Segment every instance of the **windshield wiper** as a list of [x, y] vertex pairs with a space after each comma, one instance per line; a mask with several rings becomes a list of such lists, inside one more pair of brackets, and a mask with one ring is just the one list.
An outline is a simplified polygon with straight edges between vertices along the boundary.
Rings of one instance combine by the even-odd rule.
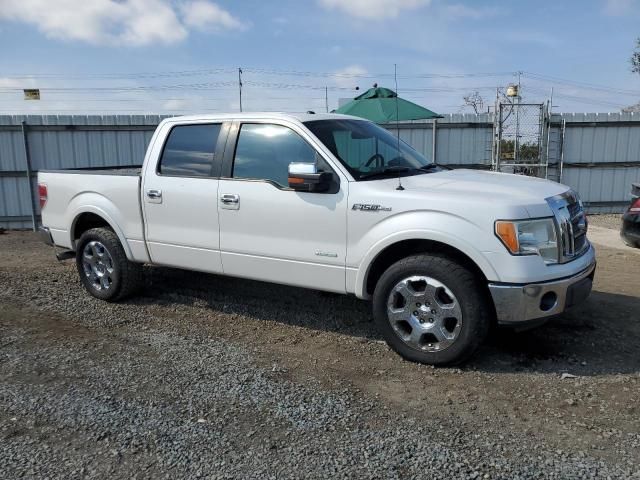
[[414, 169], [409, 167], [403, 166], [389, 166], [377, 171], [362, 174], [357, 178], [360, 180], [367, 179], [384, 176], [397, 175], [414, 170]]
[[439, 165], [435, 163], [430, 163], [432, 164], [427, 164], [420, 167], [419, 168], [420, 170], [425, 171], [429, 171], [440, 167]]

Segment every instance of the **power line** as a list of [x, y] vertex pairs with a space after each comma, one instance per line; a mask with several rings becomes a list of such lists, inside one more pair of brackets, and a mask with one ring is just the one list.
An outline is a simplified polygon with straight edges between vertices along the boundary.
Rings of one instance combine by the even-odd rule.
[[[626, 105], [619, 103], [591, 97], [585, 97], [567, 94], [559, 93], [556, 91], [554, 91], [554, 98], [558, 98], [562, 99], [571, 100], [587, 104], [607, 106], [611, 106], [619, 108], [625, 107]], [[548, 93], [544, 89], [537, 87], [533, 87], [529, 86], [524, 89], [524, 91], [532, 91], [539, 94], [544, 94]]]
[[[338, 72], [321, 72], [271, 69], [245, 68], [246, 72], [270, 75], [304, 76], [311, 77], [348, 78], [368, 78], [372, 79], [381, 78], [385, 78], [394, 79], [394, 73], [360, 73]], [[517, 72], [478, 72], [474, 73], [432, 73], [410, 74], [398, 75], [397, 78], [402, 79], [454, 78], [496, 77], [513, 75]]]
[[178, 77], [199, 76], [214, 75], [222, 73], [231, 73], [236, 69], [224, 68], [213, 68], [211, 69], [188, 70], [178, 71], [155, 72], [109, 73], [27, 73], [3, 75], [3, 78], [14, 79], [35, 79], [39, 78], [48, 79], [127, 79], [150, 78], [165, 78]]
[[523, 72], [524, 76], [534, 80], [545, 81], [550, 83], [563, 84], [576, 87], [619, 95], [624, 95], [640, 97], [640, 90], [633, 90], [619, 89], [614, 87], [610, 87], [578, 81], [569, 80], [551, 76], [532, 73], [533, 72]]
[[[4, 75], [3, 78], [16, 79], [125, 79], [181, 77], [214, 75], [237, 72], [237, 68], [229, 67], [219, 67], [202, 69], [173, 71], [117, 73], [20, 73]], [[288, 70], [261, 68], [243, 68], [243, 72], [270, 75], [336, 78], [393, 78], [393, 73], [321, 72], [313, 71]], [[515, 72], [511, 71], [504, 71], [501, 72], [440, 73], [428, 73], [408, 74], [397, 76], [401, 79], [422, 78], [463, 78], [513, 76]]]
[[[24, 73], [3, 75], [4, 78], [13, 79], [94, 79], [145, 79], [215, 75], [236, 73], [237, 68], [229, 67], [213, 67], [200, 69], [150, 72], [91, 73]], [[358, 78], [369, 79], [384, 78], [393, 79], [393, 73], [324, 72], [320, 71], [307, 71], [291, 69], [253, 68], [243, 68], [243, 73], [251, 73], [265, 75], [296, 76], [319, 78], [317, 77], [340, 79]], [[601, 90], [611, 93], [640, 96], [640, 91], [623, 89], [568, 79], [533, 72], [523, 71], [522, 75], [535, 80], [565, 84], [584, 88]], [[419, 73], [398, 75], [398, 79], [449, 79], [516, 76], [519, 71], [484, 72], [434, 73]]]
[[[200, 90], [205, 90], [217, 87], [230, 87], [235, 84], [232, 82], [208, 82], [204, 83], [183, 84], [171, 85], [147, 85], [131, 86], [109, 87], [44, 87], [40, 88], [41, 91], [60, 92], [88, 91], [115, 92], [131, 92], [151, 90], [179, 90], [183, 89]], [[0, 92], [13, 92], [17, 91], [21, 92], [22, 88], [0, 88]]]

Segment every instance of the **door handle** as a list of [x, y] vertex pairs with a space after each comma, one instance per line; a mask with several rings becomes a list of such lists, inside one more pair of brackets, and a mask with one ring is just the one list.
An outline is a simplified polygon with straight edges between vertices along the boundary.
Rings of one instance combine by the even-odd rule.
[[239, 210], [239, 203], [240, 197], [236, 194], [222, 194], [220, 198], [221, 208], [235, 210]]
[[220, 199], [222, 203], [227, 204], [235, 204], [239, 203], [239, 195], [233, 194], [223, 194]]
[[147, 190], [146, 194], [148, 198], [153, 199], [161, 199], [162, 197], [162, 192], [161, 190], [157, 190], [151, 189], [152, 190]]

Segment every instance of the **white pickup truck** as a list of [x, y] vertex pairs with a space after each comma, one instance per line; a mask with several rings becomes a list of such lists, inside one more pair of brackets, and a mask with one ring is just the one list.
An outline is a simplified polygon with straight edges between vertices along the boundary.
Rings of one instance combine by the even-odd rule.
[[374, 320], [390, 346], [408, 360], [439, 365], [459, 363], [470, 356], [487, 335], [491, 322], [521, 328], [539, 323], [584, 300], [590, 294], [595, 267], [594, 250], [586, 238], [587, 224], [580, 199], [568, 187], [549, 181], [514, 175], [467, 170], [450, 170], [434, 164], [386, 130], [368, 121], [343, 115], [241, 114], [174, 117], [161, 122], [152, 138], [141, 169], [105, 169], [42, 171], [38, 175], [44, 241], [56, 247], [59, 259], [75, 257], [81, 282], [91, 295], [111, 302], [135, 293], [142, 281], [142, 264], [157, 264], [353, 295], [372, 300]]

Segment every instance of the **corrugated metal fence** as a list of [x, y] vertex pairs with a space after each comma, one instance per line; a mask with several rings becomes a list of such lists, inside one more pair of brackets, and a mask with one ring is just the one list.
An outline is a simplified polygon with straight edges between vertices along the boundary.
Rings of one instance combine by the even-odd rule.
[[[589, 213], [621, 213], [631, 198], [631, 183], [640, 181], [640, 114], [634, 113], [552, 114], [548, 135], [548, 178], [568, 185], [580, 193]], [[494, 130], [493, 117], [488, 114], [452, 114], [438, 120], [434, 127], [433, 123], [425, 121], [400, 124], [400, 137], [430, 159], [435, 158], [438, 163], [459, 167], [488, 169], [492, 167], [492, 151]], [[397, 130], [394, 125], [386, 125], [395, 134]]]
[[[147, 145], [156, 126], [163, 117], [136, 115], [106, 116], [0, 116], [0, 226], [7, 228], [30, 228], [32, 224], [32, 204], [37, 217], [38, 211], [35, 177], [38, 170], [47, 169], [132, 165], [141, 165]], [[550, 179], [561, 179], [580, 193], [590, 212], [621, 212], [630, 197], [630, 183], [640, 181], [640, 114], [564, 114], [552, 116], [549, 137]], [[493, 120], [489, 114], [450, 114], [437, 121], [435, 130], [432, 122], [420, 121], [399, 124], [400, 137], [430, 159], [456, 167], [491, 168], [492, 156]], [[396, 125], [386, 125], [391, 131], [396, 132]]]
[[7, 228], [30, 228], [32, 224], [32, 197], [36, 215], [39, 215], [36, 184], [37, 170], [128, 165], [138, 165], [142, 163], [146, 148], [157, 125], [163, 117], [154, 115], [81, 116], [61, 116], [48, 115], [44, 116], [0, 116], [0, 226]]
[[[552, 115], [551, 121], [549, 158], [551, 165], [556, 167], [555, 176], [550, 178], [560, 178], [562, 183], [566, 184], [578, 191], [592, 213], [609, 213], [622, 212], [631, 200], [631, 183], [640, 181], [640, 113], [588, 114], [575, 114]], [[565, 132], [563, 137], [562, 132], [563, 122]]]

